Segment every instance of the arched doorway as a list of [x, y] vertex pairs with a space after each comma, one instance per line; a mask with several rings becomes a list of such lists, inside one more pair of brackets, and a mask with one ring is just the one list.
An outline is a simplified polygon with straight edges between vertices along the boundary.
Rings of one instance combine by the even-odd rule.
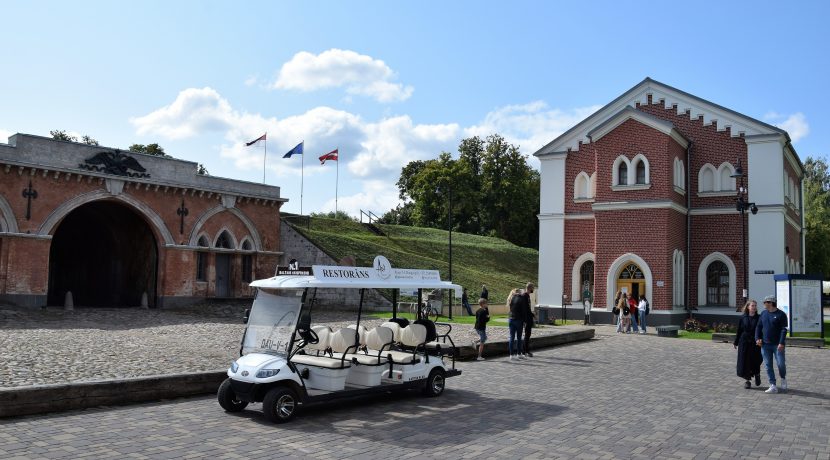
[[617, 291], [621, 291], [631, 296], [638, 298], [646, 292], [646, 283], [645, 276], [642, 269], [636, 263], [628, 263], [623, 266], [618, 275], [616, 284], [617, 288]]
[[156, 239], [150, 227], [142, 217], [126, 206], [113, 201], [95, 201], [78, 207], [65, 216], [54, 232], [50, 249], [48, 305], [63, 305], [67, 290], [72, 292], [75, 306], [104, 306], [115, 307], [140, 305], [143, 292], [147, 292], [149, 306], [155, 306], [158, 253]]

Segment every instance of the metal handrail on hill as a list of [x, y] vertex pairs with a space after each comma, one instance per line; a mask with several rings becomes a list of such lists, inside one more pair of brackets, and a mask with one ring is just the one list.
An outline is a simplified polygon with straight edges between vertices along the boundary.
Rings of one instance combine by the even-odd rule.
[[363, 211], [361, 208], [360, 213], [360, 223], [363, 223], [363, 218], [364, 214], [367, 218], [369, 224], [373, 223], [373, 217], [375, 221], [380, 219], [381, 218], [376, 215], [370, 211]]

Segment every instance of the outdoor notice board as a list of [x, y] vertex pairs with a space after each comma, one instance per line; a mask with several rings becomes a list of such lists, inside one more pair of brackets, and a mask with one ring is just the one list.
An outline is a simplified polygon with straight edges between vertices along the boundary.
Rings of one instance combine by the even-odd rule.
[[824, 337], [823, 324], [823, 312], [821, 303], [822, 285], [822, 276], [785, 274], [787, 275], [775, 275], [777, 307], [786, 313], [790, 322], [790, 334], [797, 333], [817, 333]]

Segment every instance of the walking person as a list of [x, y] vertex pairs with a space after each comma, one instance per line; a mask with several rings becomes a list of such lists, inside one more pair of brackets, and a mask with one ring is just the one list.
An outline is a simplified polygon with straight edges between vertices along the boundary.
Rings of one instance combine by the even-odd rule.
[[473, 316], [474, 314], [471, 309], [469, 302], [468, 296], [468, 292], [466, 288], [464, 288], [462, 293], [462, 297], [461, 300], [462, 306], [467, 312], [469, 316]]
[[532, 310], [532, 299], [535, 288], [534, 284], [530, 282], [526, 284], [526, 288], [522, 295], [525, 299], [525, 312], [524, 335], [522, 339], [523, 347], [523, 354], [527, 357], [534, 357], [530, 349], [530, 336], [534, 324], [535, 316]]
[[517, 288], [511, 291], [507, 301], [509, 310], [508, 319], [509, 336], [508, 341], [510, 360], [514, 360], [523, 359], [522, 348], [522, 332], [524, 325], [525, 316], [524, 301], [524, 296], [521, 295], [521, 290]]
[[750, 380], [754, 377], [756, 386], [760, 386], [761, 382], [760, 375], [760, 367], [762, 360], [761, 348], [755, 341], [755, 333], [760, 317], [757, 311], [757, 302], [751, 299], [745, 303], [743, 310], [743, 315], [739, 321], [737, 330], [733, 346], [738, 350], [736, 367], [737, 375], [745, 380], [744, 388], [751, 389], [751, 384]]
[[638, 307], [639, 325], [641, 330], [640, 333], [642, 334], [646, 334], [646, 317], [650, 312], [650, 306], [648, 301], [644, 295], [642, 295], [639, 302]]
[[[477, 348], [478, 348], [478, 353], [477, 360], [484, 360], [483, 353], [485, 344], [487, 340], [486, 329], [486, 323], [489, 322], [490, 318], [487, 299], [480, 298], [478, 302], [479, 307], [475, 314], [476, 318], [474, 328], [479, 337]], [[476, 340], [473, 343], [473, 348], [476, 349]]]
[[780, 385], [780, 390], [787, 391], [785, 352], [785, 342], [788, 324], [787, 314], [777, 308], [776, 296], [771, 295], [764, 298], [765, 311], [761, 312], [755, 334], [756, 344], [760, 346], [770, 385], [765, 393], [778, 393], [779, 388], [776, 384], [775, 370], [773, 366], [773, 355], [776, 362], [781, 380]]

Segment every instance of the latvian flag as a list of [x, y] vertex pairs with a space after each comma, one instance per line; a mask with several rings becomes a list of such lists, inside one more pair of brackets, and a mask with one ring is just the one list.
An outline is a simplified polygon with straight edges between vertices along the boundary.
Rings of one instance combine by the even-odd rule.
[[321, 165], [324, 165], [327, 160], [338, 161], [338, 150], [340, 149], [336, 149], [332, 151], [319, 157], [320, 162], [321, 160]]
[[250, 146], [256, 143], [261, 140], [264, 141], [266, 140], [266, 136], [267, 134], [268, 133], [264, 134], [258, 138], [250, 142], [248, 142], [247, 141], [246, 146]]

